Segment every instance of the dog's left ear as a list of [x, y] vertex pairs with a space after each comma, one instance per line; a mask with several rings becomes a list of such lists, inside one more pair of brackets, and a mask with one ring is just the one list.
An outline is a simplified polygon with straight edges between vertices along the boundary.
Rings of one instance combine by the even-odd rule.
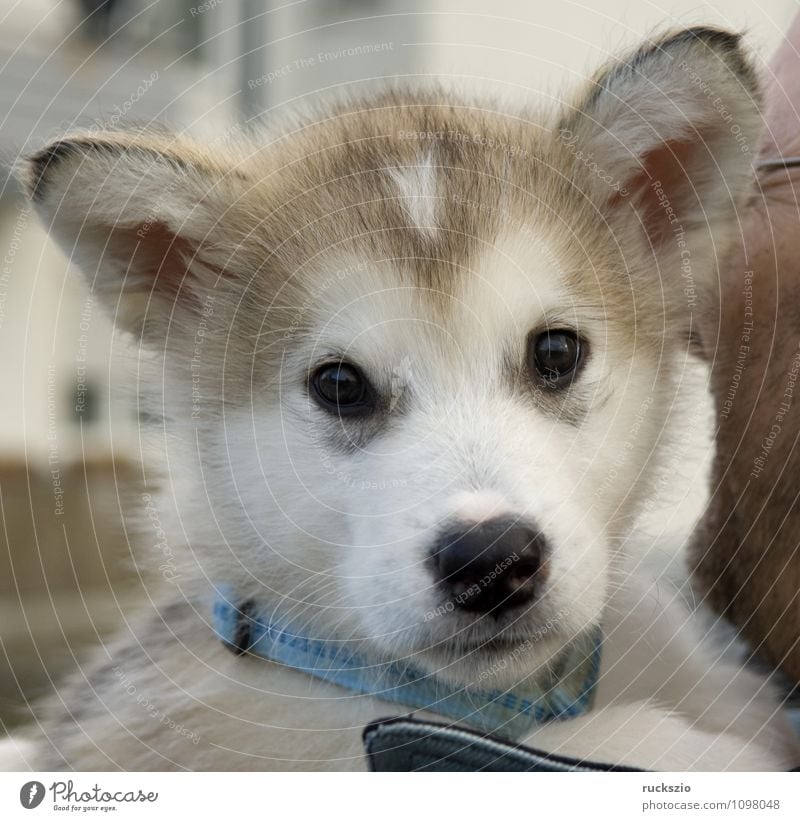
[[691, 28], [648, 45], [627, 58], [602, 70], [561, 118], [556, 137], [561, 150], [569, 153], [575, 179], [605, 219], [619, 230], [642, 230], [658, 254], [676, 250], [677, 238], [690, 244], [679, 247], [685, 252], [695, 238], [695, 251], [705, 242], [736, 223], [736, 211], [752, 179], [752, 163], [760, 132], [759, 97], [755, 73], [742, 49], [738, 35], [710, 28]]

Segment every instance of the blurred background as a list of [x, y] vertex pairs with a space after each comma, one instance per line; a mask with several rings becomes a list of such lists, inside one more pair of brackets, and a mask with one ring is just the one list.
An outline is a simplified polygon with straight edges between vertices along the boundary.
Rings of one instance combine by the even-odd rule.
[[136, 539], [156, 540], [153, 534], [135, 535], [121, 516], [128, 499], [141, 499], [143, 443], [151, 420], [115, 387], [136, 378], [110, 326], [22, 201], [9, 169], [16, 157], [68, 129], [101, 121], [114, 124], [159, 122], [202, 135], [222, 134], [236, 123], [274, 116], [276, 111], [347, 86], [361, 88], [381, 78], [434, 75], [462, 87], [545, 104], [588, 75], [606, 57], [667, 26], [712, 23], [747, 32], [750, 47], [764, 66], [798, 8], [797, 0], [661, 0], [597, 0], [538, 3], [522, 0], [287, 0], [154, 0], [0, 0], [0, 349], [0, 732], [29, 719], [28, 703], [76, 660], [82, 648], [103, 638], [143, 593], [143, 583], [131, 568], [130, 555]]

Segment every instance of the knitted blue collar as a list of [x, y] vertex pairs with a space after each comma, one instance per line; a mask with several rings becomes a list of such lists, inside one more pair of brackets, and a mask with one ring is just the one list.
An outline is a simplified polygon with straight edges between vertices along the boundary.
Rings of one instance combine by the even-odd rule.
[[552, 720], [562, 720], [582, 715], [590, 708], [599, 672], [602, 638], [600, 628], [578, 638], [560, 660], [549, 682], [538, 686], [527, 685], [507, 690], [493, 689], [485, 690], [447, 682], [406, 662], [377, 660], [351, 650], [346, 640], [311, 638], [288, 622], [262, 617], [250, 601], [236, 607], [224, 593], [219, 593], [213, 606], [213, 626], [219, 638], [236, 654], [249, 654], [281, 664], [342, 687], [356, 694], [369, 695], [415, 709], [428, 710], [478, 730], [513, 740], [524, 738], [536, 725]]

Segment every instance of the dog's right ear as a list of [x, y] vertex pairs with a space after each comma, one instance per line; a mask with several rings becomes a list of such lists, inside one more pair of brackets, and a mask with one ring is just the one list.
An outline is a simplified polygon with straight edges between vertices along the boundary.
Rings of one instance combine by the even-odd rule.
[[695, 256], [709, 245], [709, 237], [737, 225], [737, 209], [753, 180], [752, 162], [760, 134], [759, 91], [756, 76], [737, 34], [710, 28], [692, 28], [667, 35], [601, 70], [563, 113], [557, 127], [558, 147], [572, 155], [573, 178], [601, 216], [614, 225], [614, 231], [641, 230], [658, 253], [674, 249], [677, 228]]
[[20, 163], [17, 173], [32, 203], [57, 243], [85, 274], [93, 290], [120, 328], [152, 338], [163, 338], [172, 323], [191, 322], [191, 314], [199, 312], [203, 296], [225, 273], [224, 259], [215, 258], [211, 246], [217, 221], [243, 189], [243, 179], [229, 150], [223, 153], [224, 162], [188, 138], [160, 133], [132, 133], [102, 132], [78, 134], [58, 140]]

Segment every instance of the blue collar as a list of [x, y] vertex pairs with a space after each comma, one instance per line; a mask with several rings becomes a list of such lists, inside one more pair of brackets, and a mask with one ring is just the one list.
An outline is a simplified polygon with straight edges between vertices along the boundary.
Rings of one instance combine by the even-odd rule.
[[213, 606], [213, 626], [219, 638], [236, 654], [249, 654], [278, 663], [362, 695], [368, 695], [416, 709], [428, 710], [478, 730], [511, 739], [523, 739], [536, 725], [552, 720], [563, 720], [584, 714], [590, 707], [599, 672], [602, 637], [600, 629], [579, 637], [561, 659], [551, 680], [544, 685], [504, 690], [485, 690], [449, 683], [406, 662], [375, 660], [353, 651], [345, 640], [311, 638], [285, 620], [273, 621], [258, 614], [250, 601], [236, 606], [220, 591]]

